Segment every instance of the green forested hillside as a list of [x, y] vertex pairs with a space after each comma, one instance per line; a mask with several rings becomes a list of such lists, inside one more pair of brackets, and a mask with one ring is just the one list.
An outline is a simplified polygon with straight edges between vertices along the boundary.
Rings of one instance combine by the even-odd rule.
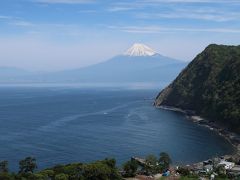
[[194, 111], [198, 114], [208, 118], [225, 124], [233, 130], [240, 132], [240, 46], [228, 46], [211, 44], [191, 62], [178, 76], [173, 83], [172, 83], [160, 93], [156, 99], [155, 104], [158, 106], [162, 105], [171, 106]]

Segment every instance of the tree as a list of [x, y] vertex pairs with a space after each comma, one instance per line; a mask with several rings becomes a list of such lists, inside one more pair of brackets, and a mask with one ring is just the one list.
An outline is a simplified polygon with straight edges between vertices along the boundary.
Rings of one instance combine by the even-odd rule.
[[162, 167], [163, 170], [167, 170], [172, 162], [171, 158], [170, 157], [167, 153], [163, 152], [161, 153], [160, 154], [159, 163]]
[[226, 170], [224, 166], [225, 165], [220, 165], [216, 168], [216, 172], [219, 176], [220, 177], [225, 177], [226, 175]]
[[117, 160], [113, 159], [106, 158], [105, 160], [101, 161], [102, 163], [107, 165], [110, 169], [111, 171], [109, 178], [112, 179], [116, 179], [114, 180], [121, 179], [122, 179], [116, 166], [116, 161]]
[[157, 173], [157, 171], [158, 173], [160, 169], [159, 168], [158, 160], [156, 156], [154, 155], [148, 155], [145, 160], [145, 164], [143, 168], [144, 169], [146, 174], [148, 175]]
[[156, 156], [151, 154], [152, 155], [148, 155], [146, 158], [146, 164], [150, 165], [151, 166], [156, 166], [158, 162], [157, 157]]
[[68, 180], [69, 178], [67, 177], [69, 176], [63, 173], [59, 173], [61, 174], [57, 174], [55, 177], [55, 180]]
[[42, 171], [38, 174], [40, 174], [44, 176], [44, 177], [53, 178], [54, 176], [54, 171], [49, 169], [47, 169]]
[[1, 161], [0, 164], [0, 173], [7, 173], [8, 171], [8, 161]]
[[37, 167], [36, 160], [36, 159], [32, 157], [29, 157], [25, 158], [26, 159], [20, 161], [19, 164], [19, 173], [26, 173], [31, 172], [32, 174]]
[[127, 161], [123, 166], [123, 168], [125, 172], [125, 176], [128, 177], [134, 177], [136, 174], [138, 167], [138, 163], [134, 160], [129, 160], [131, 161]]
[[115, 168], [116, 164], [116, 160], [114, 159], [110, 159], [106, 158], [106, 159], [102, 161], [102, 162], [106, 164], [111, 168]]
[[96, 163], [88, 164], [84, 165], [84, 170], [83, 174], [84, 178], [91, 180], [99, 179], [100, 180], [106, 180], [110, 179], [111, 170], [107, 165], [100, 162], [94, 162]]
[[190, 174], [190, 170], [187, 168], [183, 167], [179, 167], [177, 170], [177, 172], [183, 176], [189, 176]]
[[0, 173], [0, 180], [15, 180], [14, 176], [8, 173]]
[[113, 159], [104, 159], [106, 160], [99, 161], [93, 162], [95, 163], [87, 164], [83, 165], [83, 174], [82, 174], [85, 179], [92, 180], [112, 180], [112, 179], [116, 180], [120, 180], [121, 178], [121, 177], [116, 167], [115, 166], [115, 160]]

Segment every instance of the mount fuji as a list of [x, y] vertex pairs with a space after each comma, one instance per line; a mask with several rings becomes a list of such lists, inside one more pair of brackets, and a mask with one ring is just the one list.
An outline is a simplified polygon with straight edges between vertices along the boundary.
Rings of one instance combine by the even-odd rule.
[[127, 50], [124, 54], [127, 56], [152, 56], [157, 54], [154, 50], [147, 46], [143, 44], [135, 43], [134, 45]]
[[[121, 55], [116, 56], [104, 62], [86, 67], [81, 68], [50, 73], [32, 74], [34, 75], [16, 76], [11, 78], [11, 82], [15, 82], [54, 83], [162, 83], [166, 84], [173, 80], [179, 73], [187, 64], [185, 62], [164, 56], [158, 53], [149, 47], [143, 44], [136, 43], [125, 52]], [[1, 75], [0, 81], [8, 76]]]
[[58, 82], [68, 82], [72, 83], [76, 82], [93, 83], [115, 83], [122, 82], [120, 83], [141, 82], [149, 82], [147, 83], [155, 82], [168, 83], [173, 80], [182, 69], [186, 66], [185, 62], [164, 56], [161, 55], [149, 47], [143, 44], [137, 43], [130, 47], [127, 51], [121, 55], [116, 56], [104, 62], [86, 67], [77, 69], [70, 70], [49, 74], [46, 76], [42, 76], [41, 79], [44, 83], [45, 81]]

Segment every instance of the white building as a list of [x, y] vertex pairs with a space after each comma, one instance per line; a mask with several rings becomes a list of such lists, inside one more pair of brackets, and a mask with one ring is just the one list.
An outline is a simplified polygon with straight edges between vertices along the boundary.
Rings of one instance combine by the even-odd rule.
[[217, 165], [220, 166], [225, 166], [223, 167], [227, 170], [228, 169], [232, 169], [235, 165], [235, 163], [226, 161], [224, 160], [223, 160]]
[[204, 165], [204, 170], [207, 172], [213, 171], [213, 165], [206, 165], [205, 167]]

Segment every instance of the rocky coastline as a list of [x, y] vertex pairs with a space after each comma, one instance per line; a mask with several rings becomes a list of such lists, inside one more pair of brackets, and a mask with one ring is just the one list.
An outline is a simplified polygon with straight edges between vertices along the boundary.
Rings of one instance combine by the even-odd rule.
[[161, 105], [155, 107], [158, 108], [165, 110], [177, 112], [184, 114], [187, 118], [188, 119], [195, 123], [196, 123], [201, 126], [203, 126], [218, 134], [218, 135], [223, 137], [225, 139], [233, 146], [235, 150], [232, 156], [236, 156], [237, 154], [240, 158], [240, 135], [230, 131], [222, 126], [218, 124], [213, 121], [209, 120], [198, 115], [193, 111], [191, 110], [186, 110], [179, 108], [171, 106], [167, 106]]

